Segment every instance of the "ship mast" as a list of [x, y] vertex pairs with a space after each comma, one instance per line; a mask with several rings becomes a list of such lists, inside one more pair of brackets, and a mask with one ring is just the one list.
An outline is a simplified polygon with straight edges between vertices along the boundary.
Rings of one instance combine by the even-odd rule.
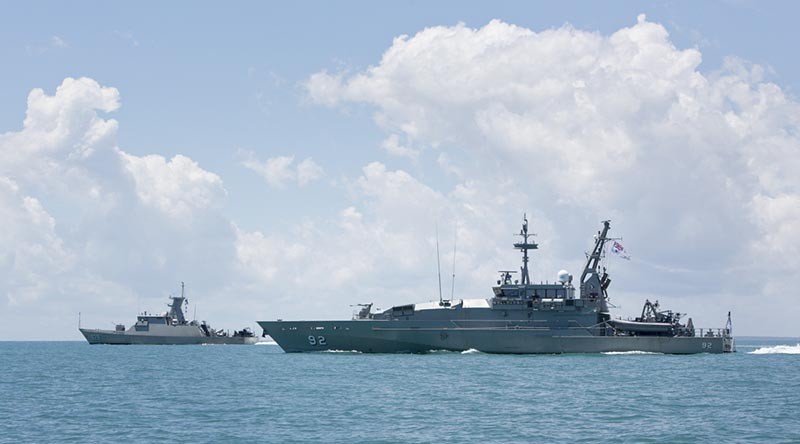
[[538, 244], [531, 242], [530, 243], [528, 238], [536, 234], [528, 234], [528, 222], [526, 214], [524, 214], [524, 221], [519, 236], [523, 237], [523, 242], [514, 244], [514, 248], [521, 250], [523, 253], [523, 264], [521, 268], [522, 282], [523, 285], [529, 285], [530, 281], [528, 267], [529, 258], [528, 257], [528, 250], [538, 249]]
[[586, 297], [596, 298], [601, 294], [605, 295], [605, 290], [610, 282], [607, 273], [603, 272], [603, 276], [600, 276], [597, 269], [602, 256], [604, 245], [608, 240], [607, 235], [610, 228], [610, 221], [607, 220], [603, 222], [603, 229], [597, 233], [594, 247], [592, 253], [587, 255], [587, 262], [581, 276], [580, 282], [581, 298]]
[[185, 324], [186, 320], [184, 314], [182, 310], [182, 306], [185, 300], [185, 286], [184, 282], [181, 282], [181, 296], [177, 297], [169, 296], [173, 303], [169, 304], [170, 308], [169, 316], [172, 318], [177, 320], [180, 325]]

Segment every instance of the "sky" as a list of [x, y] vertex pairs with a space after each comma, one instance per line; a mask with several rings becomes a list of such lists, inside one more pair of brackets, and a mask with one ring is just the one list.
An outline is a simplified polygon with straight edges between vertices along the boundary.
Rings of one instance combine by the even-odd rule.
[[632, 260], [607, 257], [615, 316], [636, 316], [646, 298], [691, 317], [696, 327], [721, 327], [731, 310], [735, 335], [800, 336], [800, 315], [793, 284], [800, 273], [800, 196], [800, 67], [795, 54], [797, 2], [722, 1], [588, 2], [240, 2], [233, 5], [207, 2], [17, 2], [0, 5], [0, 340], [82, 340], [76, 325], [100, 328], [132, 322], [139, 311], [159, 312], [185, 280], [190, 312], [220, 328], [239, 328], [270, 319], [348, 319], [357, 303], [372, 302], [379, 308], [438, 299], [436, 240], [438, 229], [445, 297], [488, 298], [498, 270], [518, 268], [521, 259], [512, 246], [525, 212], [540, 248], [532, 256], [531, 280], [552, 282], [561, 268], [578, 275], [602, 220], [611, 219], [611, 235], [621, 239]]

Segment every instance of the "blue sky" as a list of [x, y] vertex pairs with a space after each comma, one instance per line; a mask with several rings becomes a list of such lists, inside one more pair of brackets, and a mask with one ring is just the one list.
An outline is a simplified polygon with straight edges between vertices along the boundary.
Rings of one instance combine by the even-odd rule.
[[[497, 2], [489, 7], [483, 2], [405, 2], [390, 4], [366, 2], [250, 2], [234, 7], [207, 2], [180, 2], [141, 4], [30, 2], [7, 4], [0, 20], [0, 38], [6, 66], [0, 91], [0, 131], [16, 130], [23, 115], [26, 92], [38, 87], [50, 92], [66, 77], [89, 77], [121, 90], [123, 105], [114, 115], [122, 122], [118, 144], [137, 154], [157, 152], [167, 156], [183, 153], [225, 175], [227, 188], [232, 191], [229, 208], [247, 228], [262, 228], [267, 223], [252, 204], [274, 199], [304, 215], [310, 208], [297, 209], [296, 199], [256, 189], [257, 177], [237, 177], [236, 149], [315, 156], [334, 174], [355, 174], [361, 166], [351, 158], [369, 158], [386, 162], [393, 160], [374, 149], [385, 136], [371, 122], [370, 108], [350, 107], [346, 115], [307, 104], [301, 84], [313, 73], [323, 69], [356, 71], [376, 63], [396, 36], [415, 33], [428, 26], [464, 24], [477, 28], [496, 18], [536, 30], [558, 27], [568, 23], [577, 28], [607, 34], [632, 23], [640, 12], [666, 27], [676, 47], [699, 47], [704, 57], [700, 72], [718, 69], [724, 57], [734, 55], [772, 69], [769, 77], [793, 95], [800, 87], [800, 66], [787, 52], [800, 37], [791, 19], [800, 9], [795, 2], [779, 2], [767, 5], [748, 1], [696, 2], [685, 1], [637, 2]], [[323, 202], [341, 201], [339, 194], [331, 192]], [[53, 44], [54, 36], [64, 41], [64, 48]], [[420, 166], [420, 174], [436, 175]]]
[[[468, 297], [480, 297], [488, 292], [496, 270], [517, 264], [504, 233], [514, 233], [521, 211], [533, 212], [551, 251], [541, 251], [540, 279], [551, 278], [561, 266], [576, 270], [600, 218], [613, 217], [634, 252], [632, 264], [614, 264], [623, 312], [633, 314], [644, 297], [656, 297], [677, 310], [689, 309], [709, 325], [722, 324], [715, 311], [746, 310], [752, 294], [765, 298], [762, 313], [740, 315], [746, 333], [800, 335], [785, 312], [784, 322], [762, 325], [785, 301], [788, 277], [797, 272], [784, 258], [799, 248], [793, 237], [793, 202], [799, 185], [790, 172], [768, 167], [783, 158], [787, 170], [797, 160], [797, 93], [800, 79], [793, 43], [800, 39], [793, 20], [800, 8], [793, 2], [26, 3], [5, 4], [0, 15], [0, 174], [8, 184], [8, 205], [0, 209], [18, 225], [0, 245], [12, 252], [2, 269], [8, 308], [0, 338], [77, 339], [70, 318], [79, 310], [87, 320], [104, 323], [129, 320], [137, 309], [155, 308], [184, 279], [217, 314], [213, 320], [233, 327], [252, 318], [349, 316], [348, 304], [375, 299], [383, 304], [428, 300], [436, 263], [431, 261], [431, 226], [459, 220], [464, 276], [457, 286]], [[616, 71], [616, 57], [597, 61], [612, 66], [612, 71], [660, 76], [657, 58], [684, 55], [687, 69], [668, 76], [657, 98], [638, 93], [631, 100], [640, 100], [637, 113], [624, 110], [626, 104], [594, 111], [605, 116], [552, 120], [536, 101], [536, 89], [557, 78], [562, 63], [569, 76], [597, 73], [557, 54], [575, 54], [588, 49], [611, 52], [619, 47], [611, 35], [640, 24], [649, 37], [667, 45], [653, 50], [652, 63]], [[545, 34], [549, 29], [562, 35], [526, 42], [526, 37], [507, 26], [496, 27], [497, 39], [522, 42], [519, 50], [505, 53], [522, 61], [513, 80], [532, 91], [528, 103], [503, 93], [474, 101], [442, 80], [441, 94], [416, 87], [427, 80], [428, 67], [455, 77], [467, 71], [476, 79], [491, 67], [460, 66], [446, 51], [468, 51], [489, 37], [478, 32], [494, 21]], [[57, 100], [65, 111], [117, 122], [108, 142], [90, 148], [79, 162], [70, 137], [48, 148], [49, 141], [22, 130], [30, 91], [40, 88], [52, 97], [67, 77], [93, 79]], [[647, 115], [693, 98], [699, 109], [682, 132], [661, 127], [659, 119]], [[599, 76], [587, 100], [600, 100], [628, 79]], [[25, 231], [24, 214], [30, 215], [32, 198], [51, 220], [41, 231]], [[600, 172], [586, 172], [604, 161], [582, 163], [596, 137], [610, 145]], [[119, 106], [73, 98], [115, 87]], [[569, 116], [580, 110], [551, 94], [552, 111]], [[594, 199], [587, 204], [575, 196], [595, 196], [594, 182], [611, 195], [604, 207]], [[657, 199], [631, 192], [652, 176]], [[578, 165], [561, 177], [536, 178], [559, 165]], [[705, 112], [727, 117], [727, 130], [702, 119]], [[694, 72], [713, 85], [707, 96], [692, 82]], [[60, 327], [24, 334], [23, 325], [34, 323]], [[489, 64], [503, 63], [490, 46], [480, 55]], [[771, 111], [744, 125], [748, 108]], [[666, 150], [687, 161], [664, 167]], [[417, 71], [427, 54], [445, 58]], [[405, 34], [415, 47], [401, 49], [396, 38]], [[23, 143], [32, 154], [21, 160], [13, 156]], [[767, 284], [753, 276], [736, 283], [741, 274], [770, 275]], [[490, 88], [495, 79], [484, 78], [474, 88]], [[388, 66], [386, 52], [397, 49], [398, 57]], [[98, 200], [85, 199], [86, 190], [98, 190]], [[714, 148], [734, 143], [736, 154]], [[430, 41], [415, 38], [431, 27]], [[533, 133], [544, 142], [525, 145]], [[563, 131], [536, 129], [564, 124]], [[786, 139], [769, 142], [770, 131]], [[736, 88], [745, 88], [752, 94], [744, 99]], [[754, 245], [732, 248], [731, 240]], [[678, 223], [665, 216], [683, 212]], [[437, 128], [425, 129], [426, 122], [438, 122]]]

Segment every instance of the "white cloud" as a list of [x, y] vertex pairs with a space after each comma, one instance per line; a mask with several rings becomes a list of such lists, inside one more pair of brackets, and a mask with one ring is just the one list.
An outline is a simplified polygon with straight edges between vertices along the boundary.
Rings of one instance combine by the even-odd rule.
[[199, 167], [197, 163], [182, 155], [176, 155], [169, 161], [159, 155], [151, 155], [139, 157], [119, 151], [125, 170], [131, 175], [136, 185], [136, 193], [141, 202], [159, 209], [172, 217], [180, 219], [190, 216], [193, 211], [219, 207], [227, 194], [220, 177]]
[[270, 158], [263, 162], [259, 161], [252, 152], [242, 152], [244, 159], [241, 163], [244, 167], [253, 171], [260, 175], [273, 187], [282, 188], [286, 186], [287, 182], [296, 182], [301, 187], [315, 181], [324, 176], [324, 169], [310, 158], [306, 158], [295, 166], [294, 161], [294, 156], [281, 156]]
[[51, 41], [52, 46], [58, 48], [63, 48], [68, 46], [67, 42], [60, 37], [58, 36], [52, 36]]
[[[355, 160], [364, 167], [356, 176], [342, 179], [350, 201], [328, 216], [270, 221], [257, 230], [251, 220], [234, 223], [224, 215], [226, 192], [222, 178], [185, 156], [135, 155], [116, 147], [117, 122], [102, 115], [120, 108], [119, 93], [90, 79], [66, 79], [53, 95], [33, 89], [22, 130], [0, 134], [0, 216], [12, 222], [0, 238], [0, 286], [9, 302], [0, 326], [0, 337], [19, 336], [12, 327], [30, 323], [35, 298], [47, 298], [50, 315], [36, 318], [35, 331], [52, 331], [51, 324], [75, 330], [62, 313], [92, 310], [101, 323], [111, 314], [130, 317], [136, 295], [163, 293], [165, 282], [185, 280], [208, 296], [207, 309], [232, 310], [237, 306], [258, 317], [347, 317], [350, 303], [375, 301], [379, 306], [436, 299], [435, 225], [439, 226], [443, 270], [448, 270], [457, 230], [456, 297], [487, 297], [496, 270], [520, 263], [512, 245], [522, 211], [526, 210], [541, 249], [532, 262], [533, 279], [552, 279], [561, 267], [577, 274], [599, 220], [612, 217], [614, 230], [637, 255], [631, 263], [610, 263], [614, 296], [632, 315], [645, 296], [694, 315], [696, 325], [715, 326], [731, 307], [740, 333], [787, 334], [799, 314], [791, 300], [791, 280], [800, 270], [790, 259], [800, 250], [795, 221], [799, 204], [798, 105], [776, 85], [765, 81], [763, 69], [732, 57], [718, 72], [700, 73], [700, 52], [675, 48], [663, 27], [640, 18], [636, 24], [608, 36], [567, 27], [536, 32], [496, 20], [481, 28], [433, 27], [395, 40], [375, 66], [353, 74], [318, 72], [307, 80], [309, 98], [325, 107], [364, 103], [375, 108], [375, 122], [386, 132], [382, 150], [415, 159], [415, 173], [366, 159]], [[326, 174], [313, 159], [279, 155], [262, 162], [247, 152], [241, 164], [277, 187], [309, 184]], [[437, 156], [419, 156], [413, 146], [440, 151]]]
[[324, 172], [321, 166], [320, 166], [310, 158], [306, 158], [297, 165], [297, 180], [299, 185], [303, 186], [317, 180], [323, 176]]
[[419, 157], [419, 150], [409, 148], [400, 144], [399, 136], [397, 134], [393, 134], [384, 140], [381, 146], [390, 154], [401, 157], [406, 157], [413, 161], [417, 161]]
[[5, 147], [0, 153], [0, 167], [2, 171], [20, 173], [19, 168], [31, 168], [23, 174], [40, 174], [45, 165], [54, 160], [62, 160], [66, 157], [88, 157], [94, 150], [113, 147], [118, 122], [112, 119], [106, 120], [98, 115], [97, 111], [112, 112], [119, 108], [119, 93], [115, 88], [101, 87], [96, 81], [86, 78], [75, 79], [67, 77], [58, 88], [53, 96], [48, 96], [43, 90], [38, 88], [31, 91], [27, 101], [28, 106], [22, 130], [18, 132], [10, 132], [0, 135], [0, 144]]
[[306, 85], [310, 98], [315, 102], [329, 106], [334, 106], [340, 101], [340, 92], [342, 88], [341, 79], [341, 75], [330, 75], [324, 71], [312, 75]]
[[55, 233], [55, 220], [42, 206], [39, 200], [21, 193], [19, 186], [11, 179], [0, 176], [0, 214], [3, 220], [3, 228], [0, 233], [0, 290], [9, 304], [14, 305], [36, 300], [46, 291], [52, 288], [53, 277], [62, 273], [71, 267], [73, 259], [65, 247], [63, 240]]
[[253, 158], [243, 161], [243, 166], [261, 175], [271, 185], [277, 187], [284, 187], [286, 182], [294, 178], [294, 172], [291, 168], [294, 158], [291, 156], [278, 156], [280, 157], [269, 158], [266, 162], [262, 163]]
[[[376, 161], [363, 167], [360, 176], [346, 183], [354, 205], [347, 206], [334, 217], [324, 220], [303, 220], [284, 232], [237, 231], [237, 252], [240, 264], [249, 278], [260, 282], [257, 288], [269, 288], [272, 303], [269, 309], [276, 317], [301, 316], [349, 316], [348, 304], [373, 301], [381, 308], [406, 301], [424, 301], [438, 298], [436, 279], [436, 226], [438, 222], [442, 249], [442, 264], [452, 264], [454, 232], [458, 224], [458, 239], [456, 297], [479, 297], [486, 294], [500, 261], [506, 265], [518, 263], [518, 255], [509, 247], [521, 215], [516, 209], [509, 210], [509, 202], [522, 197], [511, 188], [501, 196], [487, 195], [484, 184], [463, 184], [446, 194], [436, 191], [403, 170], [393, 170]], [[551, 234], [551, 228], [532, 216], [532, 220], [540, 232]], [[508, 219], [486, 218], [486, 214], [502, 215]], [[450, 278], [445, 277], [446, 289], [449, 296]]]
[[[306, 84], [310, 100], [326, 106], [345, 106], [348, 102], [365, 103], [375, 107], [375, 120], [395, 141], [402, 137], [417, 145], [446, 148], [448, 153], [438, 161], [442, 170], [479, 184], [491, 199], [513, 188], [524, 197], [511, 203], [517, 212], [529, 207], [559, 230], [552, 235], [562, 240], [548, 255], [578, 257], [586, 243], [582, 235], [589, 222], [611, 217], [616, 231], [639, 251], [641, 262], [616, 269], [620, 291], [649, 292], [658, 287], [663, 299], [689, 296], [715, 302], [719, 306], [738, 306], [757, 292], [771, 302], [770, 308], [750, 310], [750, 326], [777, 306], [790, 304], [785, 293], [778, 290], [790, 275], [800, 274], [800, 268], [776, 253], [800, 250], [800, 238], [794, 234], [790, 209], [800, 196], [799, 159], [800, 107], [776, 85], [765, 81], [762, 68], [731, 57], [720, 70], [705, 75], [698, 70], [702, 57], [697, 49], [676, 49], [664, 27], [640, 16], [636, 24], [607, 36], [566, 26], [537, 32], [495, 20], [481, 28], [436, 26], [394, 40], [377, 65], [353, 74], [320, 72], [311, 76]], [[741, 269], [756, 275], [789, 266], [790, 273], [777, 276], [768, 283], [742, 275]], [[665, 270], [699, 270], [679, 277]], [[497, 214], [482, 212], [480, 219], [497, 218]], [[715, 304], [702, 314], [710, 317]]]
[[28, 95], [28, 108], [21, 130], [0, 134], [0, 217], [4, 222], [0, 242], [0, 290], [6, 306], [0, 312], [0, 338], [39, 338], [72, 337], [75, 333], [71, 314], [82, 310], [86, 316], [101, 312], [113, 313], [126, 308], [128, 317], [137, 308], [130, 305], [131, 298], [162, 293], [165, 283], [183, 279], [210, 290], [228, 285], [236, 255], [234, 230], [221, 213], [226, 193], [220, 178], [180, 154], [168, 161], [160, 155], [134, 156], [116, 147], [117, 121], [100, 116], [119, 108], [119, 92], [89, 79], [65, 79], [52, 96], [37, 88]]

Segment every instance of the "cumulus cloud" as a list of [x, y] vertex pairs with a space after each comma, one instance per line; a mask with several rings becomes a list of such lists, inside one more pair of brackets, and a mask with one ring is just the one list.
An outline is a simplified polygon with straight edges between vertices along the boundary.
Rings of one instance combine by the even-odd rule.
[[0, 274], [3, 278], [0, 282], [0, 290], [11, 306], [36, 300], [46, 291], [52, 288], [53, 277], [63, 273], [71, 267], [74, 259], [55, 230], [55, 220], [43, 207], [40, 201], [33, 197], [24, 195], [14, 181], [6, 177], [0, 177], [0, 213], [3, 218], [3, 229], [0, 234]]
[[[438, 223], [444, 264], [451, 264], [455, 238], [458, 237], [456, 297], [483, 297], [499, 263], [516, 264], [519, 259], [510, 246], [520, 215], [515, 208], [508, 212], [510, 202], [522, 196], [510, 188], [501, 196], [492, 195], [481, 182], [462, 184], [446, 193], [435, 190], [404, 170], [389, 168], [381, 162], [372, 162], [363, 167], [358, 177], [348, 180], [345, 185], [354, 204], [346, 207], [332, 217], [319, 220], [303, 219], [286, 232], [237, 231], [237, 257], [248, 278], [260, 283], [259, 288], [269, 288], [272, 302], [267, 308], [269, 314], [278, 317], [349, 316], [348, 304], [373, 301], [379, 308], [406, 301], [426, 301], [438, 298], [436, 268], [436, 228]], [[535, 217], [531, 217], [540, 233], [551, 234], [552, 229]], [[488, 214], [508, 216], [509, 221], [484, 217]], [[541, 262], [536, 269], [553, 268], [552, 264]]]
[[155, 207], [175, 218], [182, 218], [190, 215], [193, 210], [201, 210], [220, 205], [223, 201], [226, 193], [220, 177], [199, 167], [197, 163], [189, 158], [182, 155], [176, 155], [169, 161], [159, 155], [151, 155], [139, 157], [119, 151], [125, 169], [132, 177], [136, 185], [136, 194], [142, 203]]
[[285, 187], [288, 182], [295, 182], [301, 187], [315, 181], [324, 176], [324, 171], [322, 167], [315, 162], [309, 157], [295, 165], [294, 160], [294, 156], [281, 156], [270, 158], [263, 162], [259, 161], [252, 152], [243, 152], [244, 159], [241, 163], [244, 167], [255, 172], [264, 178], [271, 186], [279, 188]]
[[[258, 232], [238, 231], [237, 252], [239, 259], [252, 274], [269, 283], [277, 276], [291, 275], [290, 271], [298, 268], [316, 270], [314, 280], [296, 282], [305, 286], [339, 288], [344, 284], [353, 284], [356, 278], [366, 275], [375, 268], [391, 264], [401, 269], [412, 269], [432, 232], [432, 227], [419, 224], [418, 219], [434, 221], [445, 210], [443, 196], [415, 179], [403, 170], [389, 171], [383, 164], [376, 162], [364, 167], [360, 176], [348, 184], [354, 200], [365, 208], [347, 207], [338, 214], [335, 223], [321, 223], [309, 220], [301, 223], [290, 233], [268, 235]], [[368, 212], [368, 224], [362, 211]], [[322, 255], [313, 254], [314, 251], [325, 251]], [[427, 230], [429, 235], [419, 236]]]
[[[563, 242], [551, 253], [563, 258], [582, 250], [580, 232], [589, 222], [611, 217], [616, 227], [639, 252], [643, 261], [618, 271], [629, 293], [649, 294], [655, 286], [668, 297], [694, 297], [680, 302], [691, 306], [697, 299], [740, 308], [752, 294], [761, 294], [774, 304], [787, 305], [786, 295], [776, 289], [787, 275], [774, 276], [770, 284], [742, 275], [741, 269], [755, 275], [786, 267], [787, 259], [779, 253], [796, 251], [800, 242], [794, 232], [793, 205], [800, 196], [798, 137], [800, 107], [775, 84], [765, 81], [762, 68], [731, 57], [717, 71], [700, 72], [701, 54], [697, 49], [676, 49], [664, 27], [640, 15], [634, 25], [605, 36], [568, 26], [538, 32], [496, 20], [475, 30], [464, 25], [429, 27], [412, 36], [398, 36], [377, 64], [353, 74], [319, 71], [306, 82], [309, 99], [327, 107], [361, 102], [375, 107], [375, 120], [395, 141], [402, 137], [414, 144], [448, 149], [438, 162], [444, 172], [458, 172], [499, 195], [504, 187], [518, 189], [525, 197], [513, 203], [517, 211], [533, 207], [542, 218], [560, 227], [555, 234]], [[752, 320], [769, 315], [770, 310], [749, 312]], [[666, 270], [698, 270], [679, 276]], [[789, 266], [793, 274], [800, 272], [796, 265]]]
[[0, 333], [3, 338], [62, 337], [73, 332], [72, 318], [64, 313], [130, 310], [129, 299], [163, 292], [165, 283], [185, 279], [208, 288], [223, 286], [235, 258], [234, 229], [221, 213], [227, 195], [221, 179], [186, 156], [178, 155], [168, 161], [160, 155], [134, 156], [116, 147], [117, 121], [103, 117], [121, 106], [118, 91], [87, 78], [66, 78], [52, 96], [37, 88], [28, 94], [28, 108], [21, 129], [0, 134], [0, 214], [5, 226], [0, 238], [0, 291], [5, 301]]
[[118, 123], [112, 119], [103, 119], [97, 111], [106, 113], [114, 111], [119, 108], [119, 92], [114, 88], [100, 86], [96, 81], [86, 78], [75, 79], [67, 77], [56, 90], [56, 94], [49, 96], [39, 87], [28, 94], [27, 109], [22, 131], [10, 132], [0, 135], [0, 143], [4, 148], [0, 153], [0, 167], [6, 172], [12, 171], [26, 176], [40, 175], [49, 164], [73, 158], [86, 158], [96, 150], [113, 146]]

